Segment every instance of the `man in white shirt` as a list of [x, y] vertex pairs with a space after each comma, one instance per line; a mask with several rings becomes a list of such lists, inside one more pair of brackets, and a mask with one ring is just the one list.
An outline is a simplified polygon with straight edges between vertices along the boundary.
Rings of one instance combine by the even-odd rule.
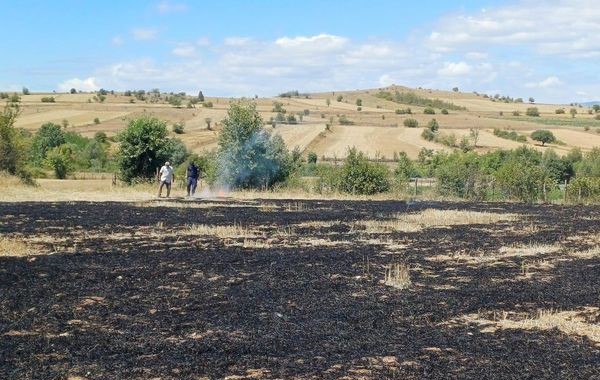
[[160, 183], [158, 195], [159, 199], [161, 197], [163, 186], [166, 186], [167, 190], [166, 198], [170, 197], [171, 185], [175, 180], [174, 169], [170, 166], [170, 162], [167, 161], [164, 166], [162, 166], [158, 174], [158, 179]]

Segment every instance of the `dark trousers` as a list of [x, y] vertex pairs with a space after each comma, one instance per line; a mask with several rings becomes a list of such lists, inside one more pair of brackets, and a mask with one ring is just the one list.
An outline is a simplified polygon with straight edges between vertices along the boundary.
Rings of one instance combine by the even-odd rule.
[[161, 196], [163, 187], [166, 186], [167, 190], [167, 195], [165, 196], [169, 197], [170, 196], [171, 186], [171, 182], [163, 181], [160, 182], [160, 183], [158, 195], [159, 197]]
[[188, 196], [193, 195], [194, 195], [197, 187], [198, 179], [193, 177], [188, 177], [187, 180], [187, 186], [186, 184], [187, 194]]

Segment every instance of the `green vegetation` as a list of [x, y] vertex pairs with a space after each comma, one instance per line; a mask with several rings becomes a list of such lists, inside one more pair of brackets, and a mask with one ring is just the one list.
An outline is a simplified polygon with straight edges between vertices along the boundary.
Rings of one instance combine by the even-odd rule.
[[433, 115], [435, 114], [435, 110], [434, 109], [430, 107], [426, 107], [423, 112], [424, 114]]
[[41, 98], [41, 102], [48, 103], [53, 103], [55, 102], [55, 98], [51, 96], [49, 97], [43, 97]]
[[217, 171], [220, 175], [216, 180], [219, 184], [235, 188], [270, 188], [275, 184], [286, 180], [294, 168], [295, 164], [280, 135], [271, 136], [269, 132], [262, 128], [263, 122], [256, 108], [256, 104], [244, 99], [231, 103], [227, 116], [223, 121], [224, 126], [218, 141], [219, 146], [217, 156]]
[[351, 148], [348, 152], [347, 157], [341, 171], [340, 189], [344, 192], [354, 194], [362, 194], [369, 195], [384, 192], [390, 189], [390, 185], [388, 178], [389, 174], [387, 168], [384, 164], [371, 162], [362, 152], [356, 150], [356, 148]]
[[417, 128], [418, 126], [418, 122], [416, 119], [408, 118], [403, 121], [404, 126], [408, 127], [409, 128]]
[[395, 113], [400, 115], [405, 114], [412, 114], [412, 112], [411, 108], [407, 108], [405, 109], [397, 109], [396, 108]]
[[356, 124], [352, 121], [348, 119], [346, 115], [341, 115], [340, 117], [339, 115], [338, 121], [340, 125], [353, 125]]
[[529, 107], [531, 108], [527, 108], [526, 113], [527, 116], [535, 117], [539, 117], [540, 116], [539, 111], [537, 107]]
[[120, 178], [127, 183], [131, 183], [140, 180], [145, 181], [154, 178], [156, 168], [162, 166], [165, 161], [170, 161], [175, 166], [184, 161], [187, 157], [188, 153], [182, 143], [178, 140], [168, 138], [166, 123], [159, 119], [147, 117], [141, 117], [130, 121], [127, 128], [118, 135], [118, 139], [120, 143], [117, 160]]
[[556, 141], [556, 139], [552, 132], [548, 130], [537, 130], [533, 132], [532, 131], [531, 137], [533, 140], [541, 142], [543, 147], [546, 143], [551, 143]]
[[185, 129], [185, 124], [184, 122], [180, 122], [178, 123], [174, 123], [172, 127], [172, 131], [177, 134], [183, 134]]
[[494, 128], [493, 133], [494, 135], [499, 137], [502, 138], [520, 142], [526, 142], [528, 138], [524, 135], [518, 134], [516, 131], [512, 130], [503, 130], [498, 128]]
[[406, 104], [427, 107], [438, 108], [442, 109], [443, 108], [453, 110], [466, 110], [466, 108], [461, 106], [456, 105], [452, 103], [447, 102], [437, 99], [431, 99], [419, 96], [412, 92], [402, 93], [397, 91], [393, 94], [387, 91], [381, 91], [375, 95], [380, 98], [402, 104]]

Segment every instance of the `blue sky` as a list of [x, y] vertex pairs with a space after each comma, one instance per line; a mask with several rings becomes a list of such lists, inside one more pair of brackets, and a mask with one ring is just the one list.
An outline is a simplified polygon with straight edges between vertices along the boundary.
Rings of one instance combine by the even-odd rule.
[[196, 92], [201, 88], [206, 95], [231, 96], [271, 95], [290, 90], [321, 91], [380, 87], [394, 83], [414, 87], [448, 89], [457, 86], [463, 90], [523, 97], [534, 96], [538, 101], [553, 102], [600, 100], [599, 76], [600, 62], [600, 11], [593, 0], [511, 1], [476, 0], [464, 1], [439, 1], [427, 0], [406, 2], [381, 0], [363, 1], [222, 0], [209, 2], [177, 0], [92, 2], [79, 0], [44, 2], [30, 0], [15, 2], [2, 0], [4, 30], [15, 30], [0, 40], [0, 90], [20, 90], [24, 85], [33, 91], [65, 91], [72, 87], [84, 90], [103, 88], [119, 90], [158, 88], [162, 90]]

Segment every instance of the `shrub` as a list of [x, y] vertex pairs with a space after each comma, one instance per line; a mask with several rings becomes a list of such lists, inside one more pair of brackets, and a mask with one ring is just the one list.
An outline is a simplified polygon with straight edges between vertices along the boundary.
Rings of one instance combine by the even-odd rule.
[[182, 98], [179, 96], [170, 96], [168, 100], [169, 104], [177, 108], [180, 108], [182, 103]]
[[96, 132], [94, 136], [94, 140], [104, 144], [108, 142], [108, 139], [106, 133], [104, 132], [98, 131], [100, 132]]
[[435, 118], [431, 120], [430, 120], [427, 125], [427, 128], [433, 132], [437, 132], [439, 129], [439, 124]]
[[457, 87], [453, 87], [452, 91], [454, 92], [458, 92], [459, 90], [459, 88]]
[[73, 169], [73, 165], [72, 150], [67, 144], [52, 148], [48, 153], [45, 161], [47, 166], [51, 168], [54, 172], [56, 179], [65, 179], [69, 173], [71, 173]]
[[71, 94], [76, 94], [77, 92], [77, 90], [75, 88], [71, 88], [70, 91]]
[[362, 105], [362, 98], [361, 100], [360, 98], [356, 100], [356, 105], [359, 107], [363, 106]]
[[340, 125], [354, 125], [354, 122], [350, 120], [345, 116], [347, 115], [341, 115], [338, 120]]
[[288, 124], [297, 124], [298, 121], [297, 121], [296, 117], [292, 114], [288, 114], [286, 120]]
[[444, 109], [441, 110], [441, 113], [445, 115], [448, 115], [449, 114], [448, 110], [444, 108]]
[[432, 141], [435, 139], [436, 135], [434, 132], [429, 129], [424, 129], [421, 135], [422, 138], [428, 141]]
[[280, 102], [276, 101], [274, 101], [273, 104], [272, 112], [281, 113], [286, 113], [286, 111], [283, 106], [284, 104]]
[[576, 108], [571, 108], [570, 111], [569, 111], [573, 119], [574, 117], [575, 119], [575, 116], [578, 112]]
[[310, 110], [308, 109], [304, 109], [303, 111], [303, 115], [305, 116], [309, 116], [310, 114]]
[[16, 94], [11, 95], [9, 98], [8, 102], [11, 103], [19, 103], [21, 100], [20, 96], [15, 93]]
[[396, 109], [395, 112], [397, 114], [412, 114], [412, 110], [409, 108], [405, 108], [407, 109]]
[[307, 162], [310, 164], [315, 164], [317, 163], [318, 157], [316, 153], [311, 151], [310, 153], [309, 151], [307, 158]]
[[93, 121], [95, 125], [96, 124], [100, 124], [100, 119], [97, 117], [95, 117]]
[[537, 130], [533, 132], [532, 131], [531, 137], [533, 140], [541, 142], [543, 147], [546, 143], [551, 143], [556, 141], [556, 139], [552, 132], [548, 130]]
[[388, 170], [386, 165], [370, 162], [366, 156], [361, 152], [357, 151], [356, 148], [351, 148], [348, 152], [346, 159], [341, 171], [341, 190], [348, 193], [370, 195], [383, 192], [389, 190], [390, 185], [388, 179]]
[[417, 175], [417, 171], [412, 161], [405, 152], [400, 152], [395, 158], [397, 165], [394, 172], [396, 179], [399, 183], [404, 184], [411, 178]]
[[358, 112], [362, 111], [362, 107], [358, 106], [360, 107], [357, 107], [357, 111], [360, 111]]
[[174, 123], [172, 126], [172, 131], [177, 134], [183, 134], [184, 132], [185, 127], [185, 123], [181, 122], [179, 123]]
[[23, 86], [22, 91], [23, 95], [30, 95], [30, 92], [28, 88], [24, 87]]
[[483, 199], [487, 189], [488, 182], [479, 168], [478, 157], [475, 153], [469, 153], [455, 152], [449, 155], [442, 153], [436, 154], [435, 158], [437, 162], [433, 174], [436, 179], [437, 189], [440, 194], [446, 196], [457, 196], [467, 198]]
[[528, 97], [530, 98], [528, 99], [530, 103], [534, 103], [535, 101], [536, 100], [532, 97]]
[[527, 116], [535, 117], [539, 117], [540, 116], [539, 111], [537, 107], [529, 107], [531, 108], [527, 108], [526, 113]]
[[403, 125], [409, 128], [417, 128], [418, 126], [418, 122], [416, 119], [408, 118], [403, 121]]
[[55, 98], [51, 96], [49, 97], [43, 97], [41, 98], [41, 102], [48, 103], [53, 103], [55, 102]]
[[561, 108], [555, 110], [555, 114], [565, 114], [565, 109]]
[[458, 106], [452, 103], [442, 101], [438, 99], [430, 99], [423, 97], [419, 96], [412, 92], [402, 93], [396, 91], [395, 94], [385, 91], [381, 91], [374, 96], [390, 101], [402, 104], [416, 105], [421, 106], [427, 107], [444, 108], [452, 110], [466, 110], [466, 107]]
[[520, 111], [513, 111], [512, 114], [514, 116], [520, 116]]
[[449, 147], [457, 147], [457, 138], [455, 134], [453, 133], [447, 134], [443, 134], [439, 133], [441, 134], [437, 134], [435, 140], [436, 142]]
[[426, 107], [423, 112], [424, 114], [428, 114], [432, 115], [435, 114], [435, 110], [434, 109], [430, 107]]
[[204, 102], [203, 105], [203, 107], [207, 108], [211, 108], [213, 107], [213, 103], [209, 101], [208, 102]]
[[338, 95], [336, 99], [338, 103], [339, 102], [342, 102], [343, 98], [343, 97], [342, 95]]
[[519, 134], [515, 131], [502, 130], [498, 128], [493, 129], [493, 134], [499, 137], [515, 141], [522, 142], [526, 142], [527, 140], [526, 136], [522, 135]]
[[200, 102], [204, 102], [205, 100], [204, 96], [202, 91], [199, 91], [197, 98], [198, 101]]
[[495, 175], [496, 180], [502, 191], [511, 198], [515, 198], [527, 202], [532, 202], [539, 198], [544, 180], [544, 173], [539, 166], [517, 156], [514, 155], [499, 168]]

